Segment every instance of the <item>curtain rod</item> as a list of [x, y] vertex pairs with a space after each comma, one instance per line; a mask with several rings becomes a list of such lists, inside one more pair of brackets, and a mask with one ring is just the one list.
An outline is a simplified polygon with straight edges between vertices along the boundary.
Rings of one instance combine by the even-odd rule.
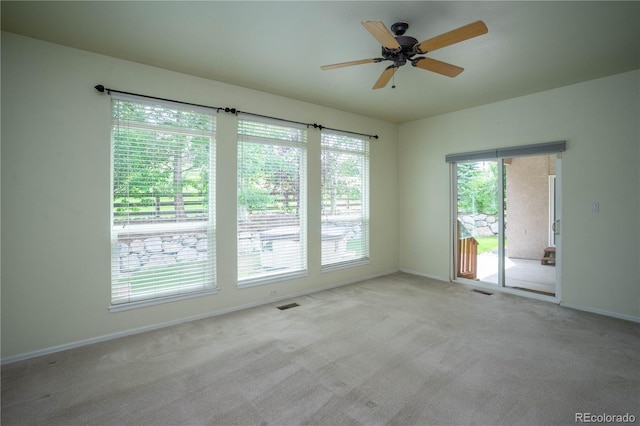
[[372, 135], [326, 127], [316, 123], [306, 123], [264, 115], [238, 110], [234, 108], [224, 107], [217, 107], [163, 98], [112, 89], [99, 84], [93, 87], [99, 92], [102, 93], [107, 92], [108, 94], [112, 93], [117, 93], [135, 96], [157, 100], [210, 109], [214, 109], [218, 112], [222, 111], [236, 115], [240, 113], [257, 117], [266, 118], [306, 126], [315, 128], [321, 130], [325, 129], [330, 130], [377, 139], [379, 138], [378, 135]]
[[151, 99], [170, 102], [175, 103], [209, 109], [214, 109], [218, 111], [225, 110], [225, 108], [198, 104], [181, 101], [174, 100], [170, 99], [144, 95], [136, 93], [121, 91], [109, 88], [107, 88], [102, 85], [97, 85], [93, 87], [99, 92], [104, 93], [105, 91], [109, 94], [113, 92], [113, 93], [117, 93], [136, 96]]

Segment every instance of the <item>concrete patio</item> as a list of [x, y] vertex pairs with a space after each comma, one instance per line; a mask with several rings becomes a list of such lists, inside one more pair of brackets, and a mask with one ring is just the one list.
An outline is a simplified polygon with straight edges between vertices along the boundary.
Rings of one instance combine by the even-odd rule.
[[[540, 260], [524, 259], [512, 259], [507, 257], [505, 260], [505, 287], [516, 288], [555, 296], [556, 272], [556, 267], [553, 265], [541, 265]], [[484, 253], [477, 256], [477, 261], [478, 269], [477, 276], [478, 280], [491, 283], [498, 284], [498, 255], [493, 253]]]

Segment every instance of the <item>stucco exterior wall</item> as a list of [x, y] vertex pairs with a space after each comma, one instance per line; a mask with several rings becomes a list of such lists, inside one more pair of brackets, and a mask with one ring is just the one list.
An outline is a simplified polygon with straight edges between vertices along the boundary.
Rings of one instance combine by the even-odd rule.
[[538, 156], [514, 158], [507, 164], [506, 171], [507, 188], [506, 193], [506, 208], [507, 226], [506, 230], [507, 244], [507, 255], [512, 258], [537, 259], [542, 257], [544, 248], [550, 246], [549, 237], [549, 176], [555, 174], [555, 155]]

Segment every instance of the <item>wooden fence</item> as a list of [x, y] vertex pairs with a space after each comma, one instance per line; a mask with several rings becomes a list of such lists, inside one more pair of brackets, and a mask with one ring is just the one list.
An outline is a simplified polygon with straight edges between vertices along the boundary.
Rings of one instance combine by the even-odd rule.
[[130, 197], [117, 197], [117, 201], [113, 203], [115, 223], [127, 220], [132, 220], [138, 222], [168, 222], [202, 220], [206, 215], [207, 200], [204, 195], [198, 194], [183, 193], [182, 200], [177, 200], [172, 196], [157, 196], [153, 194], [140, 194]]
[[461, 224], [459, 219], [457, 224], [458, 228], [458, 236], [457, 259], [457, 276], [463, 278], [475, 280], [477, 279], [477, 253], [478, 243], [475, 238], [471, 237], [460, 238], [461, 235], [460, 230]]
[[[113, 205], [115, 222], [135, 221], [139, 223], [189, 221], [194, 221], [206, 219], [207, 207], [207, 199], [201, 194], [183, 193], [182, 200], [177, 203], [173, 196], [157, 196], [153, 194], [139, 194], [129, 197], [117, 197]], [[285, 203], [285, 198], [274, 200], [271, 204], [259, 210], [247, 212], [247, 219], [256, 218], [260, 221], [267, 216], [274, 215], [297, 216], [297, 200], [288, 200], [288, 210], [283, 213], [283, 207]], [[337, 214], [343, 214], [349, 212], [359, 212], [361, 208], [360, 200], [341, 199], [336, 200], [335, 206]], [[322, 205], [323, 215], [331, 215], [331, 203], [325, 200]]]

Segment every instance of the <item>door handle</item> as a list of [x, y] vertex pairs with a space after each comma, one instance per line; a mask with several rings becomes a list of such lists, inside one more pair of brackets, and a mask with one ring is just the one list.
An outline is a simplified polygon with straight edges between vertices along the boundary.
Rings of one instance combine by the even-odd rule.
[[552, 230], [555, 236], [560, 234], [559, 227], [560, 220], [557, 220], [553, 222], [552, 226]]

